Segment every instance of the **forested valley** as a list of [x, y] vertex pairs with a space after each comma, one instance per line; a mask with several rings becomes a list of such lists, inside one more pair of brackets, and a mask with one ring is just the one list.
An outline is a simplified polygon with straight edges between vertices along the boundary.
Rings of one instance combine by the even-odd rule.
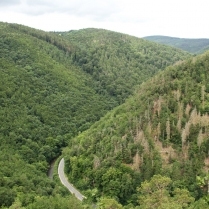
[[[162, 45], [127, 35], [100, 29], [87, 29], [65, 32], [46, 32], [16, 24], [0, 23], [0, 147], [0, 208], [27, 208], [31, 209], [42, 208], [150, 208], [207, 208], [209, 199], [207, 192], [209, 177], [207, 173], [209, 164], [208, 152], [209, 148], [208, 132], [209, 122], [209, 88], [208, 83], [209, 53], [197, 57], [181, 50], [167, 46]], [[64, 156], [66, 162], [65, 170], [69, 180], [88, 198], [80, 203], [61, 185], [56, 174], [52, 180], [47, 175], [50, 163], [60, 156]]]

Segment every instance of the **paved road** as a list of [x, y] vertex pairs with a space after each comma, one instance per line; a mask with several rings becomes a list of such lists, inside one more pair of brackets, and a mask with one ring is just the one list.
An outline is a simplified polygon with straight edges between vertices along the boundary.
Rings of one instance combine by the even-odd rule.
[[53, 177], [54, 165], [56, 160], [57, 159], [53, 160], [50, 164], [50, 168], [48, 170], [47, 174], [50, 179], [53, 179]]
[[77, 199], [81, 201], [86, 197], [84, 196], [74, 187], [73, 186], [73, 185], [69, 183], [67, 178], [66, 177], [64, 173], [64, 158], [62, 158], [59, 163], [58, 168], [58, 173], [60, 180], [65, 187], [73, 194], [74, 194]]

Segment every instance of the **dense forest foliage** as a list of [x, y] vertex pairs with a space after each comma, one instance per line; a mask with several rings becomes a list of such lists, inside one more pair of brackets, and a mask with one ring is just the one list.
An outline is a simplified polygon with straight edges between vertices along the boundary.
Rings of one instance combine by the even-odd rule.
[[200, 54], [209, 49], [209, 39], [204, 38], [198, 39], [179, 38], [165, 36], [148, 36], [143, 38], [146, 40], [152, 41], [154, 42], [167, 45], [181, 49], [185, 51], [187, 51], [194, 54]]
[[120, 104], [132, 93], [136, 86], [140, 84], [164, 68], [178, 61], [189, 57], [189, 54], [180, 50], [170, 47], [157, 44], [141, 39], [127, 35], [106, 30], [98, 29], [84, 29], [82, 30], [58, 33], [58, 35], [70, 41], [70, 43], [74, 45], [73, 51], [71, 55], [73, 61], [76, 65], [81, 67], [84, 71], [90, 74], [96, 82], [96, 88], [98, 93], [108, 93], [108, 95], [113, 96]]
[[[63, 148], [70, 144], [74, 148], [66, 153], [67, 163], [67, 171], [71, 170], [70, 162], [74, 160], [76, 167], [78, 150], [81, 146], [75, 144], [75, 139], [79, 140], [88, 128], [108, 112], [121, 103], [136, 90], [137, 86], [167, 66], [191, 56], [186, 52], [110, 31], [90, 29], [63, 33], [50, 33], [15, 24], [0, 23], [0, 139], [0, 208], [76, 208], [89, 207], [81, 205], [75, 198], [69, 196], [68, 192], [59, 183], [56, 179], [52, 180], [47, 177], [47, 173], [50, 163], [61, 154]], [[83, 139], [81, 145], [82, 150], [84, 142], [86, 146], [86, 154], [81, 153], [81, 160], [78, 173], [73, 171], [70, 178], [74, 181], [77, 174], [77, 185], [83, 190], [87, 190], [87, 197], [91, 196], [84, 205], [97, 201], [98, 207], [103, 208], [117, 207], [121, 208], [123, 204], [127, 205], [129, 200], [133, 206], [137, 202], [136, 187], [139, 187], [143, 179], [151, 180], [152, 174], [145, 170], [144, 177], [131, 168], [132, 154], [143, 151], [143, 144], [131, 147], [124, 147], [133, 139], [124, 138], [123, 155], [116, 151], [117, 159], [122, 159], [123, 165], [116, 160], [118, 168], [116, 177], [125, 179], [124, 186], [120, 197], [113, 191], [110, 196], [103, 190], [106, 186], [106, 191], [111, 190], [108, 183], [115, 168], [111, 166], [113, 162], [110, 160], [109, 152], [112, 148], [105, 132], [98, 136], [98, 141], [104, 137], [106, 145], [101, 141], [102, 148], [96, 143], [101, 152], [102, 158], [95, 153], [93, 162], [100, 167], [100, 160], [104, 159], [105, 170], [98, 170], [98, 179], [108, 167], [110, 171], [106, 176], [106, 185], [99, 185], [92, 174], [92, 179], [95, 183], [90, 182], [88, 187], [87, 182], [91, 168], [92, 153], [83, 161], [85, 155], [90, 153], [91, 141]], [[86, 180], [82, 178], [85, 173], [80, 173], [84, 168], [87, 173]], [[119, 128], [118, 133], [125, 127], [124, 134], [127, 130], [126, 126]], [[105, 117], [109, 125], [108, 118], [112, 113], [108, 113]], [[143, 158], [149, 163], [149, 154]], [[129, 110], [126, 117], [125, 112], [121, 118], [129, 117]], [[115, 137], [117, 142], [119, 136], [116, 131]], [[112, 129], [106, 129], [113, 134]], [[78, 139], [74, 137], [81, 133]], [[113, 184], [119, 184], [113, 179]], [[119, 112], [120, 108], [113, 110]], [[127, 158], [123, 156], [126, 151]], [[100, 196], [104, 191], [104, 197]], [[98, 126], [94, 124], [93, 129]], [[198, 196], [203, 197], [198, 192]], [[173, 198], [168, 195], [168, 199]]]
[[[69, 139], [73, 136], [89, 127], [92, 123], [96, 121], [109, 110], [116, 105], [116, 102], [110, 98], [96, 93], [92, 86], [93, 81], [90, 76], [77, 67], [72, 65], [65, 52], [48, 42], [38, 38], [13, 27], [13, 25], [1, 23], [0, 28], [0, 115], [1, 118], [0, 123], [0, 162], [1, 166], [0, 173], [0, 184], [1, 188], [0, 195], [0, 206], [10, 206], [18, 197], [23, 207], [35, 201], [36, 196], [49, 196], [56, 192], [56, 186], [54, 182], [47, 178], [47, 170], [51, 161], [61, 154], [61, 148], [67, 145]], [[62, 189], [56, 193], [62, 193]]]
[[209, 200], [207, 192], [208, 192], [209, 148], [209, 79], [208, 73], [209, 65], [209, 52], [201, 56], [193, 58], [168, 68], [140, 86], [133, 97], [130, 97], [125, 103], [111, 111], [89, 129], [70, 141], [69, 146], [64, 152], [66, 164], [66, 171], [70, 180], [79, 188], [84, 191], [89, 200], [95, 201], [102, 196], [112, 198], [125, 205], [129, 208], [208, 208]]

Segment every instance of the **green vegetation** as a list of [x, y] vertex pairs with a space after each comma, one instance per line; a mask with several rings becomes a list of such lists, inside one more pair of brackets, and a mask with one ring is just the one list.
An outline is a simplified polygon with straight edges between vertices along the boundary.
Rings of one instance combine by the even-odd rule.
[[193, 39], [179, 38], [164, 36], [148, 36], [143, 38], [146, 40], [152, 41], [154, 42], [167, 45], [181, 49], [185, 51], [187, 51], [194, 54], [200, 54], [204, 52], [209, 49], [209, 39], [203, 39], [205, 38], [199, 39]]
[[[153, 189], [153, 196], [148, 197], [154, 201], [159, 201], [156, 195], [161, 195], [166, 199], [162, 201], [157, 208], [188, 208], [188, 204], [192, 206], [194, 199], [201, 201], [209, 201], [202, 198], [207, 195], [207, 181], [204, 180], [205, 184], [200, 187], [196, 177], [206, 175], [204, 174], [209, 168], [208, 162], [209, 139], [209, 119], [208, 115], [209, 109], [209, 79], [208, 75], [209, 59], [209, 52], [199, 57], [190, 59], [167, 69], [140, 86], [139, 90], [123, 104], [111, 111], [89, 129], [70, 141], [69, 146], [64, 152], [66, 159], [66, 171], [70, 180], [79, 188], [86, 192], [86, 196], [93, 201], [102, 196], [114, 198], [122, 204], [131, 204], [140, 208], [153, 208], [147, 205], [147, 197], [144, 193], [146, 182], [151, 180], [154, 175], [159, 175], [168, 180], [168, 190], [156, 192]], [[181, 204], [180, 196], [185, 196], [184, 200], [187, 202]], [[137, 189], [141, 183], [142, 190], [138, 189], [142, 194], [138, 194]], [[173, 203], [172, 207], [165, 207], [167, 203]], [[147, 195], [151, 195], [149, 191]], [[153, 199], [155, 195], [157, 199]]]
[[23, 26], [19, 26], [18, 30], [13, 25], [1, 23], [0, 49], [0, 112], [1, 117], [0, 126], [1, 165], [0, 174], [0, 179], [1, 191], [0, 206], [9, 206], [18, 198], [24, 207], [36, 201], [36, 196], [44, 196], [55, 195], [54, 193], [63, 195], [63, 191], [58, 191], [54, 182], [47, 178], [47, 171], [52, 160], [61, 154], [61, 149], [67, 145], [69, 139], [80, 131], [87, 129], [91, 124], [97, 120], [116, 104], [112, 99], [102, 95], [98, 95], [92, 87], [93, 80], [85, 72], [74, 66], [68, 61], [66, 53], [50, 43], [38, 38], [39, 31], [33, 36], [19, 30]]
[[138, 202], [139, 202], [140, 206], [140, 208], [151, 208], [165, 208], [169, 209], [174, 208], [179, 208], [179, 209], [183, 208], [187, 208], [190, 203], [194, 202], [194, 198], [189, 194], [188, 190], [184, 189], [176, 188], [172, 191], [172, 194], [169, 190], [169, 186], [172, 182], [170, 178], [161, 176], [159, 175], [154, 175], [150, 181], [144, 181], [141, 185], [141, 186], [138, 190], [140, 194]]
[[180, 50], [166, 46], [161, 46], [157, 44], [148, 42], [148, 41], [127, 35], [106, 30], [98, 29], [82, 29], [84, 30], [72, 31], [58, 34], [60, 35], [74, 45], [71, 55], [73, 62], [80, 67], [86, 72], [91, 75], [96, 82], [96, 87], [97, 92], [110, 95], [121, 104], [134, 90], [137, 86], [164, 68], [178, 61], [189, 57], [189, 54]]
[[[203, 172], [204, 160], [207, 161], [209, 147], [208, 142], [208, 118], [207, 114], [209, 110], [207, 69], [208, 65], [208, 54], [201, 57], [178, 64], [182, 60], [192, 56], [187, 53], [171, 47], [163, 46], [130, 36], [105, 30], [89, 29], [60, 33], [50, 33], [15, 24], [0, 23], [0, 161], [0, 208], [4, 209], [9, 208], [31, 209], [36, 208], [94, 208], [96, 203], [98, 208], [149, 208], [143, 197], [152, 199], [160, 193], [165, 194], [162, 204], [166, 205], [173, 203], [170, 207], [185, 208], [191, 206], [197, 208], [209, 204], [206, 197], [207, 189], [207, 175]], [[47, 172], [52, 161], [61, 155], [62, 149], [67, 146], [64, 152], [66, 163], [66, 171], [70, 180], [89, 197], [82, 204], [68, 193], [60, 184], [56, 173], [53, 180], [47, 177]], [[158, 192], [148, 195], [144, 189], [146, 185], [153, 186], [154, 182], [162, 181], [160, 179], [168, 179], [168, 184]], [[176, 64], [175, 68], [170, 66], [165, 72], [158, 73], [171, 64]], [[158, 74], [147, 82], [154, 74]], [[162, 208], [161, 203], [156, 203]], [[185, 199], [181, 199], [181, 194]]]

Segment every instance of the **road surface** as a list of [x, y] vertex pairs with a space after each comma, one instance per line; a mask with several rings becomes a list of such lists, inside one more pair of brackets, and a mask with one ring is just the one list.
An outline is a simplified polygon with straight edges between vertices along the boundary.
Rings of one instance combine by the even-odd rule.
[[64, 158], [62, 158], [59, 163], [58, 168], [58, 173], [61, 183], [73, 194], [74, 194], [77, 199], [81, 201], [86, 197], [84, 196], [74, 187], [73, 186], [73, 185], [69, 183], [67, 178], [66, 177], [64, 173]]
[[53, 177], [54, 165], [56, 160], [57, 159], [53, 160], [50, 164], [50, 168], [48, 170], [47, 174], [50, 179], [53, 179]]

